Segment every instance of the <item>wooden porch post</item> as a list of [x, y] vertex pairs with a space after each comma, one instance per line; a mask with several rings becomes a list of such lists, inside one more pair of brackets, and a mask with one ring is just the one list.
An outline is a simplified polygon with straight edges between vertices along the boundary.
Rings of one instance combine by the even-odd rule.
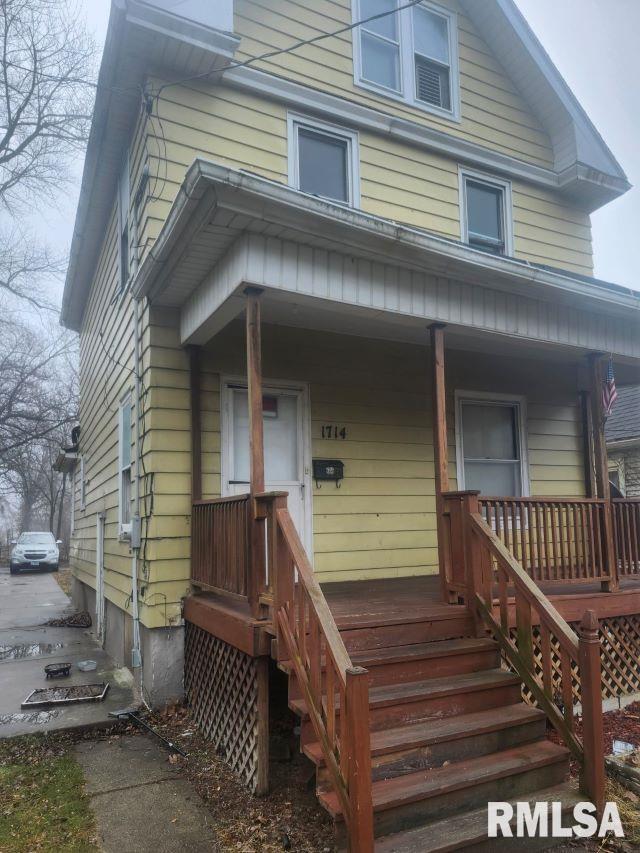
[[591, 393], [587, 390], [580, 390], [580, 399], [582, 430], [583, 460], [586, 496], [592, 498], [597, 497], [597, 487], [595, 479], [595, 461], [593, 445], [593, 426]]
[[254, 497], [265, 491], [264, 458], [263, 403], [261, 345], [261, 289], [251, 287], [244, 290], [247, 298], [246, 311], [246, 338], [250, 463], [250, 491], [251, 499], [249, 576], [247, 584], [249, 605], [255, 618], [260, 618], [266, 615], [260, 601], [260, 596], [266, 587], [266, 558], [264, 536], [264, 518], [258, 518], [258, 508]]
[[451, 601], [452, 594], [449, 588], [450, 563], [449, 554], [450, 550], [444, 515], [444, 505], [443, 492], [449, 491], [446, 404], [445, 364], [444, 357], [444, 324], [435, 323], [430, 326], [431, 355], [432, 365], [432, 413], [435, 477], [435, 487], [437, 522], [437, 534], [440, 578], [444, 601]]
[[263, 399], [262, 386], [261, 338], [261, 307], [260, 302], [262, 290], [258, 288], [247, 288], [244, 293], [247, 297], [246, 314], [246, 336], [249, 427], [250, 449], [250, 491], [252, 496], [265, 491], [264, 470]]
[[190, 376], [190, 398], [191, 420], [191, 471], [192, 501], [202, 500], [202, 472], [201, 449], [201, 395], [200, 372], [200, 347], [190, 345], [189, 350]]
[[603, 404], [603, 396], [602, 353], [592, 353], [588, 356], [589, 368], [592, 432], [593, 430], [593, 467], [595, 471], [595, 485], [597, 496], [606, 502], [603, 517], [603, 545], [605, 564], [610, 580], [603, 582], [602, 587], [603, 591], [612, 591], [618, 589], [618, 575], [616, 562], [608, 469], [608, 460], [605, 435], [605, 420]]

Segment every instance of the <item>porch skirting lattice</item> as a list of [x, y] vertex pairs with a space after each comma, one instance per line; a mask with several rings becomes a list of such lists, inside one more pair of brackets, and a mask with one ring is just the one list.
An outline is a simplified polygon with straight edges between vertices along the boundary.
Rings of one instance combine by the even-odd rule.
[[[622, 697], [640, 693], [640, 615], [603, 617], [600, 621], [600, 638], [602, 673], [602, 700]], [[554, 691], [558, 696], [562, 695], [560, 668], [560, 652], [557, 642], [552, 638], [551, 645]], [[542, 656], [540, 634], [537, 627], [534, 631], [534, 657], [537, 675], [542, 676]], [[577, 669], [573, 669], [572, 690], [575, 704], [579, 704], [581, 700]], [[529, 691], [523, 686], [523, 696], [527, 702], [535, 704]], [[579, 629], [579, 623], [570, 623], [576, 634]], [[511, 630], [512, 640], [517, 643], [515, 628]]]
[[264, 762], [269, 758], [264, 744], [265, 722], [260, 716], [265, 704], [260, 693], [266, 689], [263, 671], [265, 660], [252, 657], [191, 623], [185, 622], [185, 693], [197, 724], [206, 737], [212, 741], [224, 760], [254, 794], [261, 794], [265, 775]]

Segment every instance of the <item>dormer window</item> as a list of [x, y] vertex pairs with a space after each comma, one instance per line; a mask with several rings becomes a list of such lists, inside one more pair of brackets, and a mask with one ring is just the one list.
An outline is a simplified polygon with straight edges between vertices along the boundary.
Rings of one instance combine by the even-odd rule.
[[462, 240], [477, 249], [496, 255], [513, 255], [512, 236], [512, 208], [510, 183], [501, 179], [488, 176], [472, 171], [461, 169], [460, 174], [461, 230]]
[[417, 107], [455, 120], [459, 120], [457, 56], [457, 22], [455, 13], [430, 2], [403, 9], [400, 0], [354, 0], [353, 9], [354, 21], [365, 21], [354, 32], [354, 71], [356, 84], [405, 101]]

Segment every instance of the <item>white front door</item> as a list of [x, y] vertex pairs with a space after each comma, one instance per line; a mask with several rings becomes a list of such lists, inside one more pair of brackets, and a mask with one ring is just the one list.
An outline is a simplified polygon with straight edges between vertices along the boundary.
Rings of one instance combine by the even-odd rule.
[[[310, 463], [309, 456], [307, 392], [302, 386], [267, 386], [263, 390], [263, 415], [265, 470], [265, 490], [270, 491], [288, 491], [288, 508], [299, 534], [311, 558]], [[249, 490], [250, 474], [248, 399], [246, 384], [229, 381], [223, 384], [223, 444], [222, 495], [245, 494]]]

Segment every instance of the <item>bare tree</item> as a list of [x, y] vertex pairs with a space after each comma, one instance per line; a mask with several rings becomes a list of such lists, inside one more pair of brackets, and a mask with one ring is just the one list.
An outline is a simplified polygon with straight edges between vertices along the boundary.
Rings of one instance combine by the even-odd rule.
[[74, 369], [75, 340], [67, 333], [46, 327], [36, 330], [19, 323], [14, 317], [12, 323], [0, 322], [0, 475], [11, 463], [11, 454], [58, 433], [61, 428], [66, 428], [77, 419], [77, 394]]
[[34, 196], [57, 191], [69, 178], [69, 160], [71, 155], [84, 149], [90, 124], [94, 88], [89, 84], [94, 70], [95, 45], [80, 21], [76, 8], [67, 0], [0, 0], [0, 63], [2, 95], [0, 99], [0, 204], [13, 213], [24, 211], [26, 205]]

